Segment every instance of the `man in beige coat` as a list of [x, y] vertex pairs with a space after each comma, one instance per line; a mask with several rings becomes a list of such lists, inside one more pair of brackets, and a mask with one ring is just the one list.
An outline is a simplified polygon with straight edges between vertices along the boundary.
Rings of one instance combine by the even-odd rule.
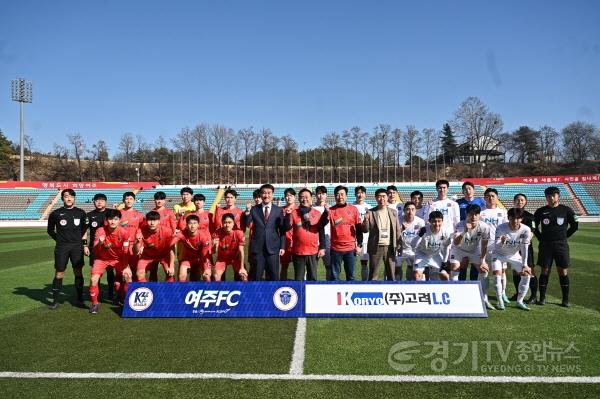
[[378, 206], [368, 210], [362, 223], [362, 229], [363, 233], [369, 233], [367, 247], [367, 251], [369, 255], [369, 280], [377, 280], [379, 276], [379, 269], [382, 259], [385, 266], [385, 275], [387, 280], [394, 280], [395, 258], [397, 252], [402, 250], [402, 241], [401, 226], [399, 222], [397, 211], [387, 206], [387, 193], [385, 189], [378, 189], [375, 193], [375, 195]]

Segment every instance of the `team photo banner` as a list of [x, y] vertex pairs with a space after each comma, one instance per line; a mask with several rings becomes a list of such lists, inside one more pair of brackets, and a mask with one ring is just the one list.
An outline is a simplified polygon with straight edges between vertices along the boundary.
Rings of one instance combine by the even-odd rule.
[[337, 283], [328, 282], [306, 283], [305, 288], [305, 317], [488, 317], [479, 282], [475, 281], [443, 282], [429, 282], [401, 282]]
[[287, 282], [219, 282], [215, 283], [193, 282], [167, 283], [130, 283], [123, 310], [122, 317], [138, 318], [143, 317], [166, 318], [191, 317], [205, 318], [224, 317], [302, 317], [303, 307], [301, 291], [303, 287], [301, 282], [291, 281]]
[[416, 317], [488, 317], [479, 282], [473, 281], [445, 282], [310, 282], [285, 281], [281, 282], [228, 282], [206, 283], [202, 282], [166, 283], [130, 283], [122, 317], [132, 318], [147, 317], [151, 318], [188, 317], [206, 318], [225, 317]]

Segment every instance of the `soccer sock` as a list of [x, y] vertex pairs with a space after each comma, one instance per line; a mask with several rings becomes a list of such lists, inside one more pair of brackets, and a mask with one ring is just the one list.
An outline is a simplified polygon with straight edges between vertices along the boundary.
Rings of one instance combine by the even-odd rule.
[[90, 292], [90, 297], [93, 305], [97, 305], [98, 304], [99, 286], [95, 285], [97, 286], [90, 286], [89, 290]]
[[513, 276], [513, 282], [515, 289], [515, 290], [518, 294], [519, 290], [519, 286], [523, 276], [518, 275], [513, 273], [512, 278]]
[[460, 271], [451, 271], [450, 275], [451, 277], [451, 281], [459, 281], [459, 279]]
[[[120, 291], [121, 285], [122, 285], [120, 281], [115, 281], [113, 287], [114, 289], [113, 294], [114, 296], [114, 293], [117, 293], [117, 296]], [[109, 288], [111, 287], [109, 284]]]
[[[108, 288], [108, 295], [110, 296], [114, 295], [114, 292], [118, 292], [118, 289], [116, 288], [115, 277], [114, 269], [112, 268], [107, 268], [106, 273], [107, 282]], [[115, 291], [113, 291], [113, 287], [115, 287]]]
[[549, 275], [547, 275], [542, 273], [540, 276], [539, 280], [539, 284], [540, 298], [541, 299], [545, 298], [546, 294], [546, 291], [549, 278]]
[[569, 293], [570, 285], [569, 276], [567, 275], [565, 276], [559, 276], [563, 300], [563, 302], [568, 302], [569, 300]]
[[520, 276], [520, 280], [518, 286], [518, 293], [517, 302], [522, 304], [523, 300], [526, 295], [529, 288], [530, 278], [530, 276], [526, 275], [522, 276]]
[[506, 270], [507, 269], [503, 270], [501, 277], [502, 289], [502, 294], [505, 294], [506, 292], [507, 281], [506, 276]]
[[52, 292], [53, 302], [57, 303], [59, 295], [62, 289], [62, 286], [63, 280], [55, 277], [53, 280], [52, 287]]
[[403, 272], [401, 264], [400, 266], [395, 267], [395, 279], [396, 281], [400, 281], [402, 280]]
[[83, 296], [84, 280], [83, 276], [75, 276], [75, 285], [77, 297], [78, 301], [82, 302], [83, 300]]
[[502, 294], [502, 276], [495, 275], [493, 276], [494, 280], [494, 286], [496, 293], [498, 303], [503, 303]]
[[369, 273], [368, 264], [366, 265], [361, 264], [361, 277], [362, 281], [367, 281]]
[[461, 268], [459, 272], [459, 281], [465, 281], [467, 276], [467, 268]]
[[120, 299], [124, 300], [128, 290], [128, 282], [124, 281], [120, 286], [120, 288], [118, 292], [117, 290]]
[[167, 282], [174, 282], [175, 280], [174, 281], [174, 276], [167, 276], [165, 280]]
[[489, 300], [488, 299], [488, 292], [489, 288], [488, 283], [488, 272], [481, 271], [483, 272], [480, 272], [478, 277], [482, 287], [483, 296], [485, 301]]
[[531, 276], [530, 281], [530, 285], [529, 287], [531, 291], [531, 295], [534, 299], [536, 297], [538, 288], [538, 278], [535, 276]]

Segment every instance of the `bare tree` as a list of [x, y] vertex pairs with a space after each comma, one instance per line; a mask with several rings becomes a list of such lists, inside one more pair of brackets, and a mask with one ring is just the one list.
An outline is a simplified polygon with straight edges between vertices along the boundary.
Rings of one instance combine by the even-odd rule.
[[543, 162], [551, 162], [555, 160], [556, 156], [556, 149], [557, 143], [559, 136], [558, 132], [553, 128], [547, 125], [543, 125], [539, 130], [539, 145], [541, 154], [541, 158]]
[[405, 155], [407, 156], [409, 164], [410, 181], [413, 182], [413, 157], [417, 155], [420, 142], [419, 131], [412, 125], [408, 125], [407, 130], [403, 136], [403, 140]]
[[435, 129], [427, 128], [422, 130], [423, 136], [423, 141], [425, 153], [426, 167], [426, 181], [430, 181], [429, 176], [429, 164], [430, 160], [436, 151], [436, 146]]
[[401, 155], [402, 149], [402, 133], [401, 129], [396, 128], [392, 130], [390, 139], [391, 143], [391, 147], [393, 152], [394, 164], [394, 181], [396, 182], [398, 181], [397, 176], [397, 168], [400, 164]]
[[575, 163], [589, 159], [592, 155], [591, 146], [590, 144], [594, 142], [598, 135], [596, 127], [592, 124], [579, 121], [571, 123], [562, 129], [562, 133], [565, 151], [564, 156], [565, 160]]
[[388, 146], [392, 130], [390, 124], [378, 124], [374, 130], [374, 134], [377, 138], [378, 144], [380, 151], [380, 157], [382, 165], [384, 169], [383, 178], [384, 176], [387, 183], [389, 180], [386, 151]]
[[[366, 133], [362, 132], [360, 127], [355, 126], [350, 129], [351, 144], [353, 148], [354, 152], [354, 181], [357, 182], [357, 174], [358, 162], [357, 155], [358, 157], [359, 148], [366, 140]], [[364, 153], [363, 151], [363, 180], [364, 178]]]
[[293, 163], [294, 155], [296, 155], [298, 159], [298, 167], [300, 172], [300, 156], [298, 152], [298, 144], [291, 135], [288, 134], [281, 137], [281, 141], [283, 149], [282, 163], [284, 180], [283, 181], [285, 184], [285, 170], [286, 160], [288, 160], [288, 167], [290, 171], [290, 184], [293, 180]]
[[461, 134], [463, 141], [469, 145], [472, 150], [475, 162], [479, 162], [486, 161], [490, 153], [498, 150], [500, 142], [497, 138], [503, 129], [503, 122], [500, 115], [489, 111], [488, 107], [478, 97], [468, 97], [460, 106], [455, 113], [455, 118], [451, 123], [454, 130]]
[[95, 166], [97, 178], [102, 181], [106, 181], [106, 164], [109, 160], [109, 149], [106, 142], [104, 140], [100, 140], [91, 146], [91, 150], [88, 151]]
[[199, 172], [200, 156], [204, 153], [204, 181], [206, 184], [206, 159], [207, 137], [207, 133], [209, 129], [208, 125], [202, 122], [192, 129], [192, 133], [193, 141], [195, 146], [196, 166], [196, 184], [200, 183], [199, 182]]
[[253, 142], [257, 140], [256, 135], [253, 131], [251, 126], [248, 128], [242, 129], [238, 131], [238, 136], [240, 143], [243, 147], [244, 156], [243, 167], [244, 165], [243, 176], [243, 181], [245, 185], [247, 183], [246, 176], [246, 171], [247, 161], [249, 156], [252, 152], [253, 146]]
[[83, 181], [82, 158], [85, 152], [86, 148], [83, 138], [80, 133], [76, 133], [71, 135], [71, 134], [67, 135], [69, 142], [73, 149], [72, 153], [77, 165], [77, 177], [79, 181]]
[[339, 134], [334, 131], [327, 134], [321, 138], [321, 145], [329, 151], [330, 155], [331, 178], [331, 182], [335, 181], [334, 180], [334, 166], [333, 157], [335, 150], [339, 147], [340, 143], [340, 138]]

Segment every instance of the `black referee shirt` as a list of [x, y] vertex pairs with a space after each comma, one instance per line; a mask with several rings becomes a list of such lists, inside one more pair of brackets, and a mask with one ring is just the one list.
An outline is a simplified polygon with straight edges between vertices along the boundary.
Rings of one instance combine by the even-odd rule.
[[50, 236], [56, 241], [57, 245], [72, 245], [77, 244], [81, 245], [83, 235], [84, 235], [87, 229], [87, 217], [85, 211], [77, 207], [69, 208], [61, 207], [51, 213], [48, 220], [47, 231]]
[[574, 212], [570, 207], [560, 204], [556, 207], [551, 207], [547, 205], [536, 210], [534, 217], [535, 226], [533, 232], [539, 241], [561, 241], [565, 240], [573, 234], [578, 228], [578, 223]]
[[89, 231], [88, 242], [92, 247], [95, 236], [96, 230], [101, 227], [102, 227], [105, 219], [105, 210], [101, 211], [95, 209], [87, 213], [87, 219]]

